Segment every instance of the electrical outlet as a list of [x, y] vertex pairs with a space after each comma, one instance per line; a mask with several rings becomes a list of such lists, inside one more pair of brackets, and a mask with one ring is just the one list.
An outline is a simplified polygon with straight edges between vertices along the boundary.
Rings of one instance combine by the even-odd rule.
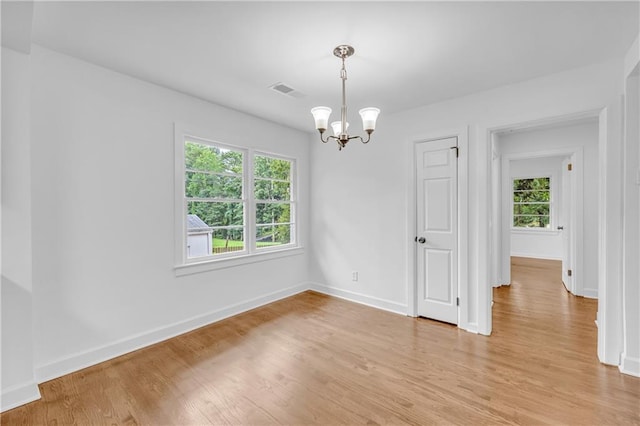
[[358, 273], [357, 271], [353, 271], [352, 274], [352, 281], [358, 281]]

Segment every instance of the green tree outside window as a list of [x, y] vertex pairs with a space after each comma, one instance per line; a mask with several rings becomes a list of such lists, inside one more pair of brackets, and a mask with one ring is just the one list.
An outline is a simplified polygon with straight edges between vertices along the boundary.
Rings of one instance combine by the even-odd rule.
[[536, 177], [538, 178], [516, 179], [513, 180], [513, 227], [520, 228], [550, 228], [550, 208], [551, 198], [550, 177]]

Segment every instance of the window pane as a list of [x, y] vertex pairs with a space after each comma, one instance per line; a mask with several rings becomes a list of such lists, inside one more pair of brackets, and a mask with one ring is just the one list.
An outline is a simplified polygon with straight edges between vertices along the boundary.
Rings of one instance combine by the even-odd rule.
[[539, 177], [537, 178], [513, 179], [513, 227], [536, 228], [548, 228], [550, 225], [550, 202], [551, 198], [550, 183], [550, 177]]
[[514, 216], [514, 226], [519, 227], [539, 227], [539, 225], [538, 218], [533, 216]]
[[540, 216], [539, 219], [539, 223], [540, 227], [547, 228], [551, 227], [550, 226], [550, 216]]
[[235, 251], [241, 251], [245, 249], [243, 219], [244, 215], [243, 203], [239, 202], [188, 202], [187, 229], [187, 254], [189, 258], [220, 254]]
[[223, 198], [242, 199], [242, 177], [219, 175], [214, 175], [206, 173], [194, 172], [186, 172], [186, 182], [185, 193], [188, 198]]
[[267, 178], [284, 180], [289, 181], [291, 172], [291, 161], [287, 160], [273, 158], [264, 156], [256, 155], [254, 165], [254, 176], [261, 178]]
[[542, 190], [538, 191], [534, 190], [530, 190], [526, 191], [514, 191], [514, 196], [513, 198], [514, 202], [550, 202], [550, 191], [546, 190]]
[[292, 232], [291, 232], [293, 225], [289, 224], [274, 224], [272, 225], [259, 225], [256, 229], [256, 245], [258, 249], [268, 247], [292, 243], [291, 238]]
[[290, 203], [256, 203], [256, 224], [270, 224], [287, 223], [291, 222], [290, 207]]
[[242, 227], [220, 229], [210, 228], [189, 231], [187, 237], [187, 257], [192, 258], [215, 255], [244, 250], [244, 232]]
[[544, 215], [549, 216], [549, 204], [537, 203], [529, 203], [527, 204], [514, 204], [514, 215]]
[[[244, 211], [242, 202], [199, 202], [188, 202], [188, 215], [191, 216], [197, 216], [199, 220], [209, 227], [224, 226], [244, 226]], [[187, 230], [196, 226], [201, 228], [202, 224], [198, 222], [192, 217], [190, 222], [188, 217]]]
[[244, 230], [240, 227], [235, 228], [215, 229], [213, 233], [213, 255], [231, 252], [243, 251], [245, 247], [244, 240]]
[[549, 228], [550, 224], [550, 216], [522, 215], [514, 216], [514, 220], [513, 225], [515, 227], [538, 228]]
[[256, 179], [254, 183], [254, 195], [256, 200], [290, 200], [290, 182], [285, 182], [268, 180]]
[[540, 178], [520, 179], [513, 179], [513, 187], [514, 191], [521, 190], [550, 190], [550, 177], [538, 177]]
[[186, 169], [191, 170], [207, 171], [212, 172], [242, 174], [243, 155], [242, 152], [216, 147], [194, 142], [187, 141], [185, 144], [185, 165]]

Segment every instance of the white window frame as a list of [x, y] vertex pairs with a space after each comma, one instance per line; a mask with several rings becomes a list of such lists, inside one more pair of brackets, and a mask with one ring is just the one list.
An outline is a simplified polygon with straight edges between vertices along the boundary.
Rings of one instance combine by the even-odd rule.
[[[556, 220], [555, 197], [556, 190], [555, 185], [557, 180], [554, 173], [544, 173], [537, 175], [513, 176], [510, 179], [510, 226], [512, 231], [519, 233], [555, 233], [555, 224]], [[514, 226], [514, 205], [516, 204], [513, 199], [514, 191], [514, 180], [531, 179], [535, 179], [538, 178], [549, 178], [549, 227], [547, 228], [518, 227]]]
[[[297, 162], [295, 158], [285, 156], [264, 151], [260, 151], [254, 150], [250, 156], [250, 170], [251, 205], [254, 231], [250, 234], [252, 248], [255, 252], [264, 253], [281, 250], [290, 247], [296, 247], [298, 239], [297, 227]], [[266, 200], [256, 200], [252, 191], [255, 187], [255, 179], [254, 160], [256, 156], [262, 156], [291, 162], [290, 179], [290, 200], [276, 200], [272, 201]], [[290, 204], [290, 236], [291, 242], [285, 245], [259, 248], [257, 247], [256, 236], [257, 223], [255, 220], [257, 206], [258, 202], [263, 202], [281, 204], [286, 203]]]
[[[175, 196], [174, 200], [175, 232], [175, 274], [179, 276], [263, 261], [283, 257], [301, 254], [303, 249], [299, 244], [299, 223], [297, 219], [298, 189], [297, 162], [296, 158], [274, 153], [219, 142], [213, 138], [207, 137], [203, 131], [190, 132], [185, 126], [175, 123], [175, 156], [174, 174]], [[242, 200], [244, 208], [244, 225], [245, 245], [244, 250], [228, 253], [191, 258], [187, 258], [187, 200], [185, 192], [185, 142], [189, 141], [242, 152], [243, 156], [243, 187]], [[270, 247], [257, 248], [256, 241], [256, 219], [255, 215], [256, 201], [254, 197], [254, 159], [256, 155], [265, 156], [291, 162], [290, 190], [291, 200], [284, 201], [291, 204], [291, 243]]]

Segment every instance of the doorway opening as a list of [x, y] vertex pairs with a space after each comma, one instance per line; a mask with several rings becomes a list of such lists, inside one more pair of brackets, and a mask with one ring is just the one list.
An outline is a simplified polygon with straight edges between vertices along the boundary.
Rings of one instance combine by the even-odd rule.
[[493, 288], [511, 284], [512, 257], [527, 259], [547, 259], [561, 265], [558, 272], [566, 289], [575, 295], [596, 299], [598, 295], [598, 237], [599, 199], [598, 193], [599, 165], [599, 126], [597, 114], [550, 122], [500, 128], [490, 133], [491, 150], [492, 256], [490, 278]]
[[[594, 116], [580, 119], [532, 127], [503, 129], [492, 134], [493, 161], [492, 166], [493, 235], [494, 259], [491, 281], [494, 286], [510, 284], [510, 256], [561, 260], [563, 281], [569, 290], [576, 295], [597, 298], [598, 274], [597, 250], [599, 201], [597, 192], [598, 182], [598, 122]], [[548, 177], [549, 183], [548, 200], [548, 206], [541, 202], [544, 197], [535, 198], [535, 191], [519, 191], [513, 187], [515, 183]], [[532, 223], [523, 223], [518, 216], [524, 211], [524, 219], [536, 219], [531, 215], [544, 213], [543, 207], [547, 207], [548, 216]]]

